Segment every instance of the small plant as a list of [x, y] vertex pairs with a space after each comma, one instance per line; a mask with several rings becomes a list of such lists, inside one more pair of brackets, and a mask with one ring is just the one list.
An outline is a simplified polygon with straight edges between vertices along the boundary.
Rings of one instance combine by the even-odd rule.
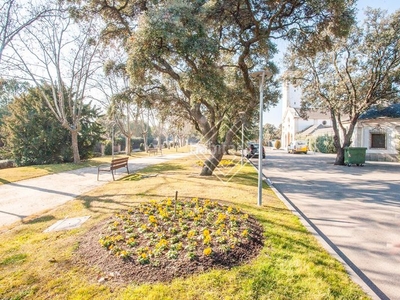
[[281, 147], [281, 141], [280, 140], [276, 140], [274, 144], [274, 147], [279, 150]]

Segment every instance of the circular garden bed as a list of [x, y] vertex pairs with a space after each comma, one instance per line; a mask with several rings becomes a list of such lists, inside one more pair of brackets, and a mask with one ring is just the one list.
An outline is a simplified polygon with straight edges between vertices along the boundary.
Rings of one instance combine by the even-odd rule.
[[112, 218], [90, 230], [83, 238], [78, 249], [78, 257], [92, 266], [97, 266], [101, 271], [98, 280], [103, 281], [107, 280], [127, 282], [165, 282], [177, 277], [184, 277], [205, 271], [214, 268], [229, 268], [247, 261], [258, 253], [262, 246], [262, 227], [253, 217], [243, 212], [240, 208], [220, 204], [214, 201], [193, 198], [181, 200], [168, 199], [141, 204], [115, 214]]

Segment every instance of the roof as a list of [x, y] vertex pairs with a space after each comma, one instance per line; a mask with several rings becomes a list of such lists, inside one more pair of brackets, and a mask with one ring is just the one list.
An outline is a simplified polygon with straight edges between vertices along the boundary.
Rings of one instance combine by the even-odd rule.
[[375, 119], [384, 117], [393, 118], [400, 118], [400, 103], [396, 103], [390, 105], [386, 107], [382, 107], [376, 106], [372, 107], [362, 114], [359, 118], [360, 120]]
[[[330, 115], [329, 114], [318, 109], [313, 108], [308, 110], [305, 113], [307, 117], [307, 119], [329, 119], [330, 117]], [[297, 116], [302, 116], [300, 109], [301, 108], [294, 108], [294, 109], [296, 112]]]
[[321, 124], [317, 124], [319, 125], [313, 125], [304, 130], [304, 131], [298, 133], [302, 136], [307, 136], [314, 135], [319, 136], [317, 135], [332, 134], [333, 132], [333, 127], [331, 126], [325, 126]]

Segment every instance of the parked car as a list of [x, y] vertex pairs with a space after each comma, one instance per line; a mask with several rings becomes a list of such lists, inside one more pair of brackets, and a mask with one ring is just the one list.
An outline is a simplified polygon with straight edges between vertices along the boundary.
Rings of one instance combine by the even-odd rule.
[[[247, 151], [246, 157], [249, 158], [258, 158], [259, 156], [259, 144], [257, 143], [249, 143], [249, 145]], [[265, 150], [263, 146], [262, 149], [262, 158], [265, 158]]]
[[307, 154], [308, 148], [308, 146], [307, 141], [303, 141], [299, 140], [298, 141], [294, 141], [290, 143], [287, 149], [288, 153], [292, 153], [293, 154], [298, 153], [302, 153]]

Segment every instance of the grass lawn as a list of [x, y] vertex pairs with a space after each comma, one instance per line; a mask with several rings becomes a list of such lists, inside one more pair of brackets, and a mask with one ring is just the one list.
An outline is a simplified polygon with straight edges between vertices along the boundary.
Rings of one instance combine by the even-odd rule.
[[[218, 176], [206, 177], [199, 177], [200, 168], [194, 158], [187, 158], [149, 167], [136, 174], [117, 181], [111, 182], [40, 216], [2, 229], [0, 248], [0, 299], [370, 299], [359, 286], [351, 281], [343, 266], [326, 252], [295, 216], [290, 213], [283, 204], [265, 184], [263, 192], [263, 208], [257, 207], [257, 174], [252, 166], [247, 165], [225, 176], [229, 172], [218, 173]], [[120, 211], [150, 200], [159, 200], [174, 196], [177, 190], [180, 198], [200, 197], [239, 207], [243, 211], [255, 217], [264, 227], [264, 245], [258, 256], [246, 264], [223, 270], [217, 269], [193, 275], [187, 278], [179, 278], [167, 283], [145, 284], [132, 283], [98, 282], [102, 272], [96, 267], [74, 262], [74, 255], [79, 246], [79, 239], [89, 232], [92, 227]], [[44, 233], [42, 232], [56, 221], [67, 217], [88, 216], [92, 216], [81, 228], [71, 230]]]
[[[57, 164], [45, 165], [29, 166], [13, 168], [0, 169], [0, 185], [4, 184], [23, 180], [42, 176], [61, 172], [73, 170], [85, 167], [97, 166], [97, 165], [110, 162], [112, 158], [109, 154], [108, 156], [98, 157], [83, 161], [79, 164], [69, 163]], [[176, 148], [167, 149], [163, 149], [163, 154], [168, 154], [188, 152], [190, 150], [186, 147], [175, 149]], [[130, 159], [133, 159], [150, 156], [146, 152], [132, 152]], [[119, 154], [114, 157], [124, 157], [127, 155]]]

